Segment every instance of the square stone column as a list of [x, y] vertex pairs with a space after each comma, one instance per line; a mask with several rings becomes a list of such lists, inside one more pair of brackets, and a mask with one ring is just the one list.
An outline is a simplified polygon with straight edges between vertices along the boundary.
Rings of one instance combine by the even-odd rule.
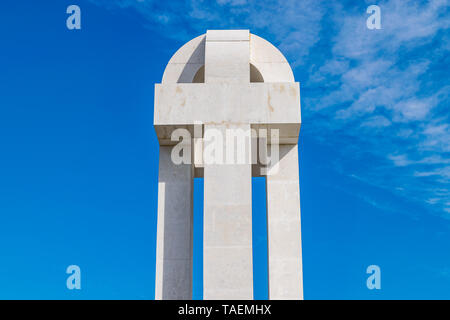
[[160, 146], [159, 158], [158, 197], [157, 238], [155, 300], [192, 299], [192, 268], [193, 246], [193, 169], [191, 164], [183, 164], [177, 165], [172, 162], [171, 157], [172, 146]]
[[[204, 166], [204, 267], [204, 299], [253, 299], [252, 231], [252, 204], [251, 187], [252, 171], [249, 153], [251, 142], [250, 125], [205, 125], [204, 158], [203, 162]], [[223, 158], [226, 162], [226, 150], [233, 150], [235, 155], [242, 144], [235, 140], [233, 145], [228, 141], [219, 141], [219, 139], [208, 141], [206, 137], [214, 130], [225, 139], [226, 133], [230, 129], [245, 132], [247, 150], [244, 163], [239, 163], [236, 156], [234, 164], [210, 164], [211, 147], [220, 152], [223, 149]]]
[[283, 299], [292, 300], [303, 299], [302, 253], [301, 248], [301, 230], [300, 207], [298, 146], [296, 145], [279, 145], [279, 156], [278, 169], [275, 167], [271, 167], [266, 178], [267, 200], [268, 258], [269, 290], [269, 299], [274, 300]]

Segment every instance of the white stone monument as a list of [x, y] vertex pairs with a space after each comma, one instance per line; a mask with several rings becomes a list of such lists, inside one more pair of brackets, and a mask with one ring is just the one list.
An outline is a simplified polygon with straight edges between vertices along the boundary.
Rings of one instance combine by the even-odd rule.
[[[298, 152], [297, 145], [301, 121], [299, 83], [295, 82], [291, 68], [282, 54], [270, 43], [246, 30], [208, 30], [206, 34], [193, 39], [180, 48], [170, 60], [164, 72], [162, 83], [155, 85], [154, 125], [160, 145], [159, 165], [156, 276], [155, 299], [192, 299], [193, 217], [193, 177], [204, 177], [204, 240], [203, 253], [204, 299], [253, 299], [252, 222], [252, 199], [251, 190], [252, 176], [266, 175], [268, 244], [269, 299], [303, 299]], [[205, 137], [214, 131], [225, 134], [232, 129], [240, 130], [247, 139], [245, 162], [212, 163], [204, 160], [208, 147], [217, 150], [237, 149], [234, 143], [212, 141], [206, 146]], [[178, 142], [171, 139], [175, 129], [187, 129], [193, 140], [188, 139], [191, 163], [175, 164], [171, 156], [173, 148]], [[254, 163], [254, 154], [247, 156], [257, 145], [260, 153], [275, 146], [279, 153], [279, 161], [267, 165], [267, 172], [261, 170], [263, 165]], [[265, 128], [269, 133], [267, 138], [257, 133]], [[272, 139], [271, 131], [278, 132], [278, 139]], [[200, 133], [194, 132], [200, 126]]]

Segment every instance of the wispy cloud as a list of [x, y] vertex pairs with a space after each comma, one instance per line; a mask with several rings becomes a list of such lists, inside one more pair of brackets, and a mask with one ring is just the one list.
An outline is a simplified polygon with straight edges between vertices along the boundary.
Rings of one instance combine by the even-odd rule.
[[447, 35], [450, 24], [448, 2], [439, 0], [426, 2], [406, 1], [383, 1], [378, 4], [381, 8], [382, 30], [370, 30], [365, 27], [365, 20], [368, 15], [364, 15], [361, 7], [348, 9], [335, 5], [333, 19], [340, 26], [329, 40], [331, 44], [323, 63], [314, 66], [309, 79], [312, 88], [330, 87], [319, 95], [310, 96], [305, 100], [308, 110], [335, 124], [327, 126], [328, 130], [344, 131], [353, 138], [351, 143], [371, 152], [373, 165], [358, 174], [377, 184], [409, 198], [424, 202], [432, 197], [431, 209], [444, 216], [449, 208], [449, 194], [446, 190], [449, 182], [448, 164], [450, 145], [448, 76], [442, 75], [442, 69], [450, 73], [448, 61], [449, 48]]

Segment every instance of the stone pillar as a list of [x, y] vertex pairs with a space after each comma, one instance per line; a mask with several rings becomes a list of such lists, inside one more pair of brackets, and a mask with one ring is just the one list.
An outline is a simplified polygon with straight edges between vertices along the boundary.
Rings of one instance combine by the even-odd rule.
[[172, 146], [160, 146], [159, 161], [158, 204], [157, 229], [157, 247], [156, 270], [155, 299], [192, 299], [192, 267], [193, 245], [193, 170], [191, 165], [187, 164], [175, 165], [171, 159]]
[[[252, 171], [249, 153], [251, 142], [250, 125], [205, 125], [204, 158], [204, 252], [203, 258], [204, 262], [204, 299], [253, 299], [252, 233], [252, 204], [251, 187]], [[210, 136], [211, 130], [221, 134], [225, 139], [227, 129], [245, 131], [246, 145], [245, 162], [239, 162], [236, 156], [234, 164], [211, 164], [210, 158], [212, 147], [216, 150], [223, 150], [223, 159], [226, 160], [225, 150], [233, 150], [235, 155], [242, 144], [235, 140], [233, 146], [229, 140], [223, 142], [218, 139], [207, 141], [206, 137]]]
[[[232, 151], [236, 153], [243, 147], [241, 139], [233, 142], [226, 140], [227, 130], [231, 129], [245, 131], [244, 136], [247, 140], [250, 148], [250, 124], [243, 124], [237, 125], [225, 118], [221, 124], [211, 124], [205, 125], [204, 158], [204, 290], [204, 299], [253, 299], [252, 235], [251, 180], [252, 176], [251, 165], [248, 148], [244, 157], [245, 162], [239, 164], [233, 160], [227, 158], [226, 153]], [[208, 30], [206, 35], [205, 54], [205, 83], [233, 84], [237, 83], [248, 84], [250, 80], [249, 50], [249, 30]], [[223, 153], [219, 163], [211, 163], [212, 159], [208, 159], [210, 149]], [[230, 92], [224, 108], [234, 108], [232, 104], [239, 96], [234, 92]], [[222, 137], [208, 142], [206, 138], [213, 130]]]
[[296, 145], [280, 145], [279, 154], [278, 173], [274, 167], [270, 168], [266, 179], [267, 199], [268, 256], [269, 292], [269, 299], [273, 300], [282, 299], [303, 299], [302, 255], [301, 248], [301, 229], [300, 208], [298, 147]]

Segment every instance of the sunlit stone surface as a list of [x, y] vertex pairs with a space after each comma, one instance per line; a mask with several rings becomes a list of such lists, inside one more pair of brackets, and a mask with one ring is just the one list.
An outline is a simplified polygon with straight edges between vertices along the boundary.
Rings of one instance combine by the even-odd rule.
[[[155, 299], [192, 299], [192, 239], [193, 177], [204, 177], [204, 299], [253, 299], [252, 224], [252, 212], [251, 177], [263, 175], [262, 166], [251, 161], [250, 151], [260, 138], [266, 149], [271, 149], [269, 144], [276, 144], [279, 150], [279, 161], [267, 165], [267, 196], [269, 299], [303, 299], [298, 153], [297, 143], [301, 124], [299, 83], [295, 82], [291, 68], [282, 54], [270, 43], [246, 30], [208, 30], [206, 34], [193, 39], [180, 48], [170, 60], [164, 72], [162, 83], [155, 85], [154, 125], [160, 145], [156, 275]], [[206, 141], [206, 135], [213, 130], [226, 134], [229, 129], [240, 129], [248, 139], [245, 161], [237, 163], [212, 163], [205, 161], [206, 149], [212, 145], [224, 151], [236, 146], [228, 142]], [[188, 129], [193, 138], [192, 153], [193, 164], [175, 165], [171, 159], [171, 149], [178, 141], [171, 141], [171, 133], [178, 128]], [[259, 129], [279, 129], [279, 141], [265, 139], [259, 135]], [[194, 124], [200, 124], [202, 136], [194, 136]], [[255, 139], [251, 139], [251, 129], [257, 129]]]

